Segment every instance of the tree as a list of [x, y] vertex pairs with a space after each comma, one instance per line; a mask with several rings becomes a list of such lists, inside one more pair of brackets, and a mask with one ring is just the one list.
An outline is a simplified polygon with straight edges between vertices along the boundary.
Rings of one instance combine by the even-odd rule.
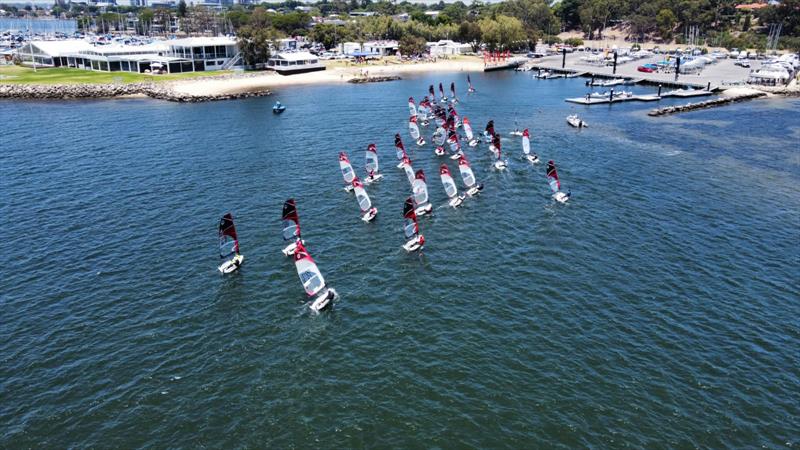
[[657, 26], [660, 35], [663, 40], [667, 41], [671, 39], [673, 29], [677, 20], [676, 16], [671, 10], [667, 9], [661, 9], [656, 17]]
[[519, 19], [527, 30], [542, 31], [551, 34], [557, 34], [560, 30], [560, 23], [547, 4], [544, 0], [509, 0], [502, 4], [502, 8], [503, 12], [511, 16]]
[[267, 62], [270, 56], [270, 44], [276, 37], [274, 30], [263, 28], [254, 28], [250, 26], [244, 26], [237, 32], [237, 44], [246, 65], [251, 66]]
[[579, 9], [581, 5], [581, 0], [563, 0], [556, 4], [554, 13], [560, 18], [561, 22], [566, 29], [574, 29], [579, 27], [581, 23], [579, 12]]
[[187, 5], [185, 1], [186, 0], [180, 0], [177, 6], [177, 13], [178, 17], [185, 17], [187, 12]]
[[516, 18], [502, 15], [497, 15], [495, 19], [488, 18], [483, 19], [479, 22], [483, 41], [488, 45], [491, 50], [502, 50], [518, 48], [527, 42], [527, 36], [520, 20]]
[[426, 42], [423, 38], [415, 36], [410, 35], [406, 35], [401, 38], [398, 45], [399, 51], [402, 55], [410, 56], [417, 55], [421, 55], [427, 52]]
[[321, 43], [327, 50], [335, 47], [340, 43], [347, 41], [349, 38], [349, 32], [347, 27], [328, 24], [316, 24], [309, 33], [309, 37], [315, 42]]
[[472, 48], [473, 52], [478, 52], [480, 46], [482, 42], [482, 35], [481, 26], [475, 22], [462, 22], [459, 28], [457, 36], [459, 41], [470, 44]]

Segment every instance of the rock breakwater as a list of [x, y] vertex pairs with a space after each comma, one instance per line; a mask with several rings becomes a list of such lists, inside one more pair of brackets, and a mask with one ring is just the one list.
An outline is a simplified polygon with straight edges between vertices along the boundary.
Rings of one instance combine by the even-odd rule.
[[200, 102], [235, 99], [270, 95], [270, 91], [265, 89], [256, 91], [231, 94], [219, 94], [198, 96], [179, 93], [175, 91], [169, 83], [131, 83], [129, 84], [64, 84], [42, 85], [10, 84], [0, 84], [0, 98], [15, 99], [81, 99], [127, 97], [132, 96], [146, 96], [158, 99], [177, 102]]

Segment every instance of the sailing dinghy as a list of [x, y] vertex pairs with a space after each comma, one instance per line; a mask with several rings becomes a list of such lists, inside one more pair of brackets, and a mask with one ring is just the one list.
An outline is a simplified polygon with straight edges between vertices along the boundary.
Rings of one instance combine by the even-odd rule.
[[436, 146], [433, 152], [438, 156], [442, 156], [446, 153], [443, 146], [445, 141], [446, 134], [446, 130], [442, 126], [438, 126], [435, 131], [432, 137], [432, 140]]
[[299, 217], [297, 212], [295, 200], [293, 199], [289, 199], [284, 202], [282, 215], [283, 239], [286, 241], [291, 241], [282, 251], [286, 257], [293, 255], [296, 250], [298, 242], [304, 243], [301, 237], [301, 232], [299, 222]]
[[569, 199], [571, 195], [571, 192], [566, 194], [560, 191], [560, 181], [557, 172], [556, 167], [553, 160], [549, 160], [547, 168], [547, 178], [550, 188], [553, 193], [552, 197], [557, 201], [561, 203], [566, 203]]
[[348, 192], [351, 192], [353, 188], [352, 185], [352, 181], [356, 176], [348, 157], [345, 152], [339, 152], [339, 161], [340, 169], [342, 173], [345, 184], [344, 190]]
[[463, 155], [459, 161], [459, 170], [464, 184], [467, 190], [466, 193], [471, 197], [477, 195], [483, 188], [483, 184], [477, 184], [475, 176], [465, 155]]
[[366, 156], [365, 169], [368, 175], [364, 182], [365, 185], [368, 185], [383, 178], [383, 176], [379, 171], [379, 165], [376, 145], [372, 143], [367, 146]]
[[365, 222], [370, 222], [375, 219], [378, 212], [377, 208], [373, 207], [370, 199], [360, 180], [356, 177], [353, 181], [353, 188], [362, 213], [361, 219]]
[[450, 148], [452, 154], [450, 159], [456, 160], [460, 158], [463, 153], [460, 142], [459, 135], [454, 131], [450, 131], [447, 142]]
[[451, 82], [450, 86], [451, 98], [451, 103], [454, 104], [458, 103], [458, 98], [457, 100], [455, 86], [454, 82]]
[[469, 74], [467, 74], [468, 89], [468, 93], [472, 93], [476, 92], [471, 82], [471, 80]]
[[530, 163], [537, 164], [539, 161], [539, 156], [535, 153], [531, 153], [530, 138], [530, 134], [527, 128], [523, 131], [522, 140], [522, 146], [525, 157]]
[[507, 160], [502, 160], [501, 139], [499, 134], [495, 134], [493, 140], [492, 145], [494, 149], [496, 160], [494, 164], [495, 169], [499, 170], [503, 170], [507, 168]]
[[418, 217], [429, 213], [432, 211], [432, 206], [429, 202], [429, 198], [428, 193], [425, 175], [422, 169], [421, 169], [416, 172], [414, 181], [412, 183], [412, 188], [413, 196], [416, 207], [415, 212]]
[[414, 206], [414, 199], [410, 197], [405, 200], [403, 213], [404, 219], [404, 233], [407, 240], [403, 247], [409, 253], [423, 248], [425, 240], [423, 235], [419, 231], [419, 226]]
[[313, 299], [309, 306], [312, 311], [318, 312], [331, 306], [338, 295], [334, 289], [328, 288], [323, 277], [316, 264], [304, 246], [302, 242], [298, 242], [296, 250], [294, 254], [295, 264], [298, 275], [308, 296]]
[[473, 132], [470, 121], [467, 117], [464, 117], [462, 121], [463, 128], [470, 147], [476, 147], [480, 141], [474, 137]]
[[428, 126], [430, 122], [429, 121], [431, 117], [431, 106], [427, 96], [425, 96], [423, 100], [419, 103], [418, 116], [420, 120], [419, 124], [423, 126]]
[[495, 134], [494, 124], [494, 120], [490, 120], [487, 124], [484, 131], [484, 136], [490, 144], [491, 146], [491, 140]]
[[220, 258], [226, 260], [217, 268], [221, 273], [226, 274], [234, 272], [240, 267], [243, 262], [244, 257], [239, 252], [239, 244], [232, 214], [227, 212], [221, 219], [219, 223], [219, 248]]
[[438, 86], [439, 91], [440, 95], [440, 102], [445, 103], [446, 103], [448, 99], [447, 98], [444, 93], [443, 86], [441, 82], [440, 82]]
[[443, 185], [449, 200], [448, 204], [454, 208], [461, 206], [466, 196], [464, 195], [459, 196], [458, 193], [457, 187], [454, 181], [447, 165], [443, 163], [440, 168], [440, 174]]
[[[409, 97], [408, 102], [409, 112], [410, 116], [412, 116], [416, 117], [418, 114], [414, 99], [413, 97]], [[422, 104], [419, 105], [422, 106]]]
[[426, 143], [424, 139], [420, 134], [419, 128], [417, 124], [417, 116], [413, 115], [415, 116], [410, 116], [409, 123], [409, 133], [416, 142], [418, 146], [422, 146]]
[[397, 159], [401, 161], [398, 163], [397, 168], [402, 169], [403, 167], [403, 159], [408, 157], [404, 147], [402, 140], [398, 132], [395, 136], [395, 143], [396, 153]]
[[408, 179], [410, 184], [413, 184], [415, 178], [415, 174], [413, 169], [411, 160], [406, 155], [401, 162], [402, 167]]

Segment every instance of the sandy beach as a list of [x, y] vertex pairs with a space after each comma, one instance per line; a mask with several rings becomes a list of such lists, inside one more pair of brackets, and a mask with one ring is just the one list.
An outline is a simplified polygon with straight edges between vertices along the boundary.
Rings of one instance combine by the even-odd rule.
[[327, 70], [287, 76], [279, 75], [273, 72], [266, 72], [257, 75], [249, 74], [216, 79], [211, 79], [176, 81], [172, 85], [172, 89], [181, 94], [192, 96], [200, 96], [243, 93], [296, 85], [334, 83], [344, 83], [354, 78], [362, 77], [366, 74], [371, 77], [380, 76], [398, 75], [439, 71], [444, 72], [481, 72], [484, 66], [482, 59], [475, 57], [459, 57], [461, 58], [421, 63], [398, 63], [391, 60], [384, 60], [379, 64], [357, 65], [344, 66], [340, 63], [333, 63], [328, 66]]

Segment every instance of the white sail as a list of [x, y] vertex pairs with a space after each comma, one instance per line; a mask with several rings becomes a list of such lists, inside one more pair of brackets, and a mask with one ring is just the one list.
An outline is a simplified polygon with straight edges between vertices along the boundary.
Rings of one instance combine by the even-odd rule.
[[417, 116], [417, 109], [415, 105], [413, 97], [410, 97], [408, 102], [409, 112], [410, 116]]
[[450, 173], [445, 165], [441, 170], [441, 180], [447, 195], [449, 198], [453, 198], [457, 196], [458, 192], [456, 185]]
[[416, 118], [412, 116], [412, 120], [409, 121], [409, 132], [411, 136], [414, 140], [418, 140], [420, 136], [420, 132], [418, 126], [416, 122]]
[[412, 189], [414, 197], [414, 200], [417, 205], [421, 205], [428, 202], [428, 192], [426, 183], [424, 179], [416, 178], [412, 183]]
[[319, 293], [325, 286], [325, 281], [317, 266], [311, 257], [306, 254], [307, 257], [296, 258], [295, 264], [298, 275], [308, 296], [312, 297]]
[[522, 140], [522, 145], [523, 151], [525, 155], [529, 155], [531, 150], [530, 145], [529, 133], [528, 129], [525, 129], [523, 133]]
[[474, 138], [473, 133], [473, 131], [470, 122], [469, 122], [467, 117], [464, 117], [462, 125], [464, 130], [465, 134], [467, 140], [470, 141]]
[[379, 167], [378, 156], [376, 150], [371, 145], [366, 152], [366, 156], [365, 169], [368, 174], [372, 172], [376, 174], [379, 173]]
[[407, 157], [403, 161], [403, 168], [407, 177], [409, 181], [412, 185], [415, 179], [415, 175], [411, 162]]
[[359, 204], [360, 209], [364, 212], [369, 211], [372, 206], [371, 201], [366, 191], [363, 186], [359, 183], [354, 183], [354, 191]]
[[342, 152], [340, 154], [339, 161], [340, 169], [342, 173], [344, 180], [347, 185], [351, 184], [356, 175], [346, 155]]
[[459, 162], [459, 170], [464, 184], [468, 189], [474, 186], [476, 182], [476, 179], [473, 172], [471, 168], [468, 164], [465, 159], [462, 158]]
[[444, 128], [440, 126], [435, 130], [433, 137], [433, 141], [437, 146], [441, 146], [443, 145], [446, 138], [446, 133]]

